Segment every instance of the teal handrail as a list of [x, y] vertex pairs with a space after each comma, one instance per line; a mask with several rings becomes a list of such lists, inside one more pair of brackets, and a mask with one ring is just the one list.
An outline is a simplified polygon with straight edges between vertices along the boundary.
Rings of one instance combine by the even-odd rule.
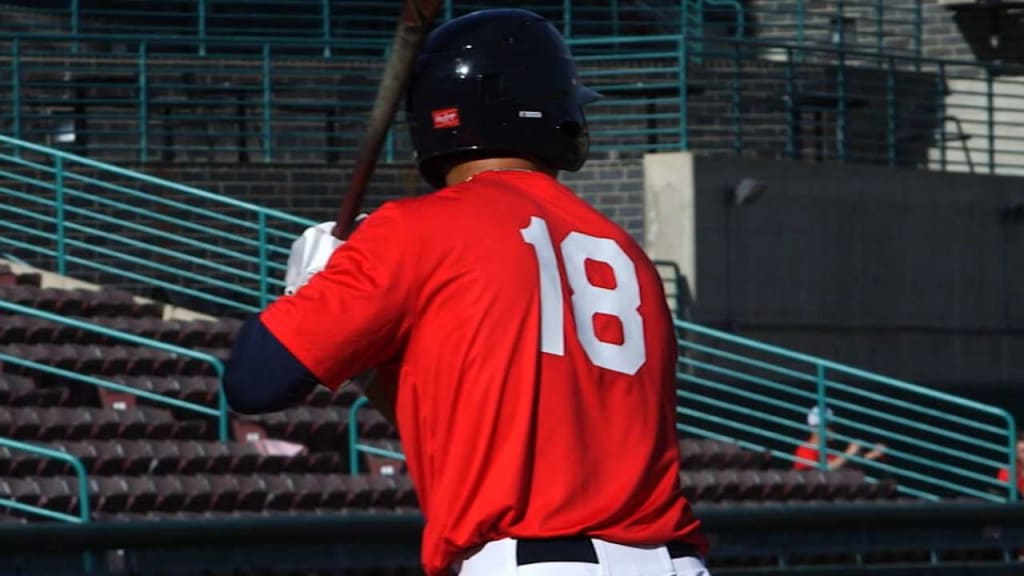
[[840, 425], [841, 432], [831, 432], [822, 418], [816, 428], [818, 461], [809, 464], [827, 470], [831, 458], [843, 456], [843, 452], [828, 445], [828, 440], [862, 443], [884, 441], [888, 446], [883, 460], [869, 460], [860, 455], [848, 458], [868, 471], [869, 481], [885, 477], [896, 479], [898, 492], [924, 499], [960, 496], [996, 501], [1018, 502], [1020, 495], [1015, 483], [1000, 483], [993, 472], [998, 468], [1017, 469], [1015, 420], [1006, 410], [874, 373], [687, 322], [676, 321], [681, 352], [678, 367], [680, 429], [689, 434], [736, 442], [750, 448], [768, 451], [778, 459], [794, 462], [794, 449], [804, 442], [799, 433], [808, 431], [802, 421], [809, 406], [815, 406], [824, 415], [829, 408], [838, 411], [830, 424]]
[[376, 455], [401, 461], [405, 461], [405, 456], [400, 452], [383, 449], [361, 443], [358, 438], [359, 432], [357, 419], [357, 415], [360, 410], [369, 403], [369, 399], [364, 396], [357, 399], [349, 409], [348, 420], [349, 466], [349, 473], [355, 475], [360, 473], [359, 458], [360, 453]]
[[[14, 450], [22, 451], [65, 462], [73, 468], [77, 481], [78, 505], [78, 515], [72, 515], [38, 506], [25, 504], [14, 499], [0, 496], [0, 506], [17, 511], [67, 523], [85, 525], [91, 523], [91, 510], [87, 470], [80, 459], [68, 453], [30, 444], [7, 438], [0, 437], [0, 445]], [[82, 552], [82, 568], [85, 573], [91, 573], [94, 567], [94, 558], [92, 552]]]
[[164, 289], [167, 293], [235, 311], [256, 312], [283, 289], [283, 272], [290, 242], [313, 221], [50, 148], [0, 135], [0, 243], [38, 259], [52, 259], [54, 269], [61, 273]]
[[31, 453], [65, 462], [72, 467], [77, 478], [78, 502], [78, 515], [72, 515], [18, 502], [10, 498], [0, 497], [0, 506], [70, 523], [83, 524], [91, 521], [87, 471], [79, 458], [67, 453], [6, 438], [0, 438], [0, 445], [12, 449]]
[[[218, 439], [223, 442], [228, 440], [229, 419], [226, 399], [222, 385], [218, 390], [218, 405], [216, 409], [206, 406], [184, 401], [87, 375], [80, 374], [45, 364], [24, 359], [0, 352], [0, 360], [44, 372], [90, 384], [99, 387], [133, 395], [158, 403], [218, 418]], [[73, 327], [128, 343], [195, 359], [210, 364], [216, 375], [218, 383], [222, 382], [224, 371], [223, 361], [214, 356], [152, 339], [36, 309], [0, 299], [0, 310], [22, 315], [30, 316]]]

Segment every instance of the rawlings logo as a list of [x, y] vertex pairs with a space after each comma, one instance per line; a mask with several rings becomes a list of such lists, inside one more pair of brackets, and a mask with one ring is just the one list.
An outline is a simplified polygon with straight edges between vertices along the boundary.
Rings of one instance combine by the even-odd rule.
[[434, 128], [437, 129], [454, 128], [460, 126], [460, 118], [458, 108], [446, 108], [446, 109], [433, 110], [432, 115]]

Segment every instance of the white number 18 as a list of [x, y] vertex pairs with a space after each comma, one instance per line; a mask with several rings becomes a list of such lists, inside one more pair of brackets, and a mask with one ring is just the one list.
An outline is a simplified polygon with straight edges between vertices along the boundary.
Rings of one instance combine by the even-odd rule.
[[[566, 277], [572, 292], [571, 300], [577, 336], [582, 347], [593, 365], [633, 376], [646, 361], [643, 320], [638, 310], [641, 303], [639, 284], [634, 263], [614, 240], [572, 231], [561, 243], [560, 249], [565, 266]], [[563, 293], [556, 255], [546, 222], [542, 218], [532, 217], [529, 226], [521, 230], [522, 238], [534, 248], [538, 262], [540, 285], [541, 323], [541, 351], [563, 357], [565, 336], [562, 305]], [[621, 322], [623, 339], [621, 344], [605, 342], [597, 337], [593, 320], [596, 314], [604, 314], [616, 317]], [[615, 288], [605, 288], [593, 285], [586, 274], [587, 259], [607, 264], [615, 275]]]

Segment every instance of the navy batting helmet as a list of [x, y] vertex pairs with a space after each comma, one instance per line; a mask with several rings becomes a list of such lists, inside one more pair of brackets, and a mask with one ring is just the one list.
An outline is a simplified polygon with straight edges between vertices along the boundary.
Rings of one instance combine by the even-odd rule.
[[501, 156], [525, 157], [555, 169], [574, 171], [579, 169], [587, 158], [589, 146], [587, 128], [582, 106], [601, 96], [579, 84], [572, 55], [559, 32], [542, 17], [530, 11], [515, 9], [491, 9], [477, 12], [451, 20], [430, 33], [416, 63], [407, 96], [407, 116], [421, 174], [434, 187], [444, 187], [446, 173], [454, 164], [468, 159]]

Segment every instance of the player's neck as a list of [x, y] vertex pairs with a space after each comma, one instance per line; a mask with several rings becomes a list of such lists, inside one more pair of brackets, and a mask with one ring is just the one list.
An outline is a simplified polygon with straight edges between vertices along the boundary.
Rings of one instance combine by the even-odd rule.
[[482, 172], [506, 170], [517, 171], [532, 171], [544, 173], [556, 177], [556, 171], [541, 166], [529, 160], [521, 158], [507, 157], [509, 158], [488, 158], [464, 162], [453, 167], [446, 175], [446, 185], [451, 186], [461, 183]]

